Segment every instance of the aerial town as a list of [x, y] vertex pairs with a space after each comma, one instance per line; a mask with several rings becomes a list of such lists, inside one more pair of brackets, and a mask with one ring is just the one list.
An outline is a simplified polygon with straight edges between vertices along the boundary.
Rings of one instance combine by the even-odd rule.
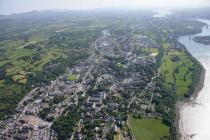
[[[131, 139], [132, 135], [127, 124], [127, 112], [137, 114], [138, 117], [142, 116], [155, 117], [162, 116], [155, 111], [155, 105], [152, 101], [154, 97], [162, 96], [161, 95], [156, 88], [155, 83], [155, 78], [159, 75], [159, 71], [153, 71], [156, 64], [156, 56], [158, 55], [158, 51], [151, 52], [151, 54], [139, 53], [139, 50], [149, 49], [158, 50], [160, 45], [145, 35], [130, 33], [131, 35], [116, 36], [112, 34], [107, 30], [103, 30], [100, 37], [91, 45], [91, 54], [87, 60], [71, 68], [67, 68], [66, 73], [55, 80], [50, 82], [52, 83], [44, 87], [38, 87], [33, 90], [26, 96], [22, 100], [19, 104], [13, 117], [9, 118], [1, 124], [1, 137], [8, 139], [32, 139], [41, 140], [56, 139], [56, 134], [54, 131], [52, 121], [68, 110], [68, 107], [75, 107], [80, 106], [79, 116], [79, 124], [73, 124], [76, 130], [69, 134], [70, 138], [79, 140], [90, 136], [94, 139], [105, 139], [109, 133], [120, 133], [121, 138], [127, 140]], [[6, 129], [3, 128], [7, 125]]]
[[[3, 30], [4, 36], [0, 37], [0, 55], [0, 78], [0, 139], [5, 140], [139, 140], [143, 138], [150, 140], [175, 140], [178, 135], [177, 128], [176, 103], [190, 97], [196, 88], [202, 74], [203, 70], [200, 64], [187, 50], [184, 45], [179, 42], [179, 36], [184, 35], [187, 41], [194, 41], [201, 42], [202, 37], [196, 37], [191, 39], [188, 34], [194, 34], [200, 31], [205, 24], [199, 22], [191, 19], [177, 18], [176, 16], [167, 18], [154, 18], [144, 13], [142, 17], [130, 14], [131, 17], [115, 15], [108, 17], [102, 14], [97, 17], [82, 13], [77, 14], [81, 16], [73, 16], [67, 12], [55, 17], [53, 13], [49, 12], [45, 20], [42, 12], [35, 13], [34, 21], [25, 15], [21, 15], [17, 17], [18, 21], [14, 27], [17, 31], [12, 36], [13, 30]], [[13, 20], [0, 18], [4, 22], [3, 26], [12, 26]], [[36, 14], [42, 14], [43, 20], [36, 19]], [[209, 39], [208, 36], [202, 42], [208, 43]], [[26, 18], [25, 25], [22, 26], [22, 19]], [[18, 41], [18, 36], [21, 41]]]

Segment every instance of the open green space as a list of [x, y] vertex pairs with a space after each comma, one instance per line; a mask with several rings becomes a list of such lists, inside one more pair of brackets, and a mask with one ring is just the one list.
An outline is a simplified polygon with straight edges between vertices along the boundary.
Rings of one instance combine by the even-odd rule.
[[191, 58], [187, 56], [187, 54], [183, 51], [181, 51], [169, 50], [164, 57], [163, 60], [161, 67], [161, 75], [163, 76], [166, 83], [169, 86], [175, 85], [176, 91], [176, 93], [178, 97], [179, 98], [183, 97], [188, 91], [189, 87], [192, 83], [193, 67], [194, 63], [191, 59]]
[[151, 58], [152, 57], [156, 57], [158, 54], [159, 53], [157, 48], [150, 48], [149, 50]]
[[165, 49], [166, 49], [170, 47], [170, 44], [168, 43], [163, 43], [162, 45], [164, 50]]
[[162, 123], [163, 122], [159, 119], [149, 118], [136, 119], [129, 115], [129, 121], [132, 131], [133, 132], [136, 139], [137, 140], [160, 140], [165, 136], [169, 136], [169, 127], [168, 127]]
[[139, 53], [146, 59], [150, 58], [154, 58], [158, 56], [159, 52], [158, 48], [151, 48], [143, 47], [139, 47]]
[[78, 76], [73, 74], [69, 74], [67, 78], [67, 80], [72, 81], [78, 80], [77, 79]]

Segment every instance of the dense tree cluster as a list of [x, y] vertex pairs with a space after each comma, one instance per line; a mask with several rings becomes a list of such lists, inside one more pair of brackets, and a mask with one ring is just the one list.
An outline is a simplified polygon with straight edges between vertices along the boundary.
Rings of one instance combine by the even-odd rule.
[[70, 138], [72, 133], [74, 132], [74, 128], [75, 128], [77, 123], [78, 123], [80, 116], [79, 118], [80, 110], [78, 106], [71, 106], [67, 108], [66, 108], [61, 116], [58, 117], [53, 123], [52, 128], [56, 131], [58, 140], [66, 140]]

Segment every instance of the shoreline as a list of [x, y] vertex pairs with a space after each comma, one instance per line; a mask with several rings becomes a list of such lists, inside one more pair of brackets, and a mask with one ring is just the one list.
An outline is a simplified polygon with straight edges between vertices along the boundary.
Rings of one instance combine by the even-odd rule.
[[[196, 60], [198, 64], [199, 66], [200, 64], [201, 70], [202, 68], [199, 78], [199, 82], [195, 88], [193, 92], [190, 96], [190, 97], [187, 98], [182, 101], [178, 101], [175, 106], [176, 108], [176, 114], [175, 123], [177, 134], [176, 133], [177, 137], [176, 139], [178, 140], [182, 140], [179, 138], [181, 138], [184, 132], [183, 133], [183, 129], [180, 129], [181, 118], [180, 120], [181, 113], [180, 112], [185, 105], [188, 104], [193, 104], [191, 105], [195, 104], [194, 100], [195, 100], [200, 92], [203, 88], [204, 84], [205, 76], [206, 71], [202, 64], [196, 59]], [[187, 50], [186, 51], [189, 53]], [[193, 55], [192, 57], [194, 58]]]

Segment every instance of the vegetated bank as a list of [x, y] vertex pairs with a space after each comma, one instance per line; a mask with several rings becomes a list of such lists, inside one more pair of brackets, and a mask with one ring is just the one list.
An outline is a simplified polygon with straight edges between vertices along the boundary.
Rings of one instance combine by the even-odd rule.
[[[167, 51], [163, 57], [163, 60], [160, 67], [161, 67], [161, 72], [160, 77], [158, 77], [156, 81], [159, 86], [161, 87], [163, 96], [159, 99], [159, 103], [157, 106], [156, 110], [161, 114], [162, 114], [162, 122], [167, 125], [170, 129], [170, 135], [169, 139], [176, 139], [177, 137], [177, 128], [178, 130], [177, 123], [178, 114], [177, 111], [177, 103], [179, 104], [180, 101], [184, 101], [189, 99], [190, 97], [194, 95], [194, 93], [199, 91], [202, 87], [204, 76], [205, 71], [204, 70], [200, 63], [186, 50], [184, 46], [175, 40], [174, 40], [170, 42], [169, 46], [166, 51]], [[170, 107], [170, 111], [168, 112], [165, 108], [164, 110], [164, 106]], [[199, 85], [197, 81], [201, 81]]]

